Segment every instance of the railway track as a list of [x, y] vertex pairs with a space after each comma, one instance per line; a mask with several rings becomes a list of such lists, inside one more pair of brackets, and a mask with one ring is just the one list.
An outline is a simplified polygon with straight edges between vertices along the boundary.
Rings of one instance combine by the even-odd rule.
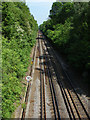
[[[80, 120], [84, 118], [86, 119], [90, 119], [89, 114], [87, 111], [87, 108], [83, 103], [80, 97], [77, 93], [71, 80], [67, 73], [64, 69], [57, 55], [51, 46], [50, 43], [45, 40], [41, 32], [38, 33], [37, 43], [34, 49], [33, 60], [34, 60], [35, 66], [33, 67], [32, 65], [30, 75], [32, 75], [33, 79], [32, 83], [31, 88], [28, 89], [26, 96], [26, 100], [27, 104], [26, 110], [24, 110], [23, 120], [25, 118], [38, 118], [42, 120], [43, 119], [51, 118], [57, 120], [61, 120], [62, 116], [64, 118], [63, 114], [61, 114], [62, 110], [61, 108], [62, 104], [62, 102], [60, 103], [59, 93], [57, 93], [57, 89], [58, 89], [56, 85], [58, 85], [60, 90], [62, 99], [63, 99], [66, 111], [67, 111], [68, 117], [70, 120], [74, 119], [74, 120], [78, 119]], [[29, 84], [28, 86], [30, 87]], [[30, 90], [31, 89], [31, 92]], [[38, 109], [35, 109], [36, 108]]]
[[[40, 97], [41, 101], [41, 113], [40, 117], [42, 120], [42, 118], [46, 119], [46, 109], [45, 96], [45, 77], [44, 66], [43, 61], [44, 57], [43, 59], [42, 49], [40, 49], [41, 48], [41, 44], [39, 40], [38, 41], [39, 45], [39, 51], [40, 55], [39, 53], [40, 59], [40, 70], [41, 68], [40, 75], [40, 95], [41, 99]], [[41, 63], [42, 63], [42, 64], [41, 65]]]
[[[52, 76], [50, 70], [48, 66], [48, 61], [47, 63], [48, 56], [45, 52], [45, 51], [42, 45], [42, 38], [39, 42], [39, 45], [41, 49], [40, 52], [41, 50], [40, 55], [42, 57], [39, 57], [43, 59], [41, 59], [41, 63], [42, 63], [44, 62], [44, 64], [42, 64], [43, 66], [41, 66], [41, 65], [40, 63], [40, 68], [42, 69], [42, 72], [40, 72], [40, 77], [41, 85], [40, 83], [41, 90], [40, 88], [41, 94], [41, 120], [42, 118], [46, 119], [47, 118], [46, 115], [47, 117], [46, 107], [45, 92], [45, 69], [47, 69], [47, 73], [49, 82], [50, 91], [52, 100], [51, 99], [53, 107], [53, 113], [54, 111], [53, 116], [54, 114], [53, 118], [56, 119], [60, 119], [58, 120], [62, 119], [60, 118], [60, 114], [59, 110], [56, 96], [54, 86], [52, 81], [52, 77], [50, 76]], [[44, 76], [42, 79], [42, 74], [44, 74]], [[46, 63], [46, 67], [45, 65]]]
[[49, 58], [48, 57], [48, 56], [45, 51], [42, 45], [42, 40], [38, 34], [38, 38], [37, 42], [38, 41], [34, 50], [34, 52], [33, 56], [34, 64], [31, 68], [30, 76], [31, 74], [32, 76], [32, 83], [31, 85], [27, 85], [29, 86], [27, 92], [25, 101], [27, 106], [26, 105], [26, 110], [24, 109], [22, 117], [22, 119], [28, 118], [32, 118], [47, 119], [47, 118], [58, 119], [60, 120], [61, 118], [60, 119], [60, 114], [58, 106], [58, 104], [56, 96], [51, 74], [50, 69], [48, 66], [48, 62], [47, 62]]
[[52, 55], [50, 60], [53, 67], [54, 67], [54, 71], [55, 71], [58, 83], [59, 83], [63, 98], [68, 112], [70, 119], [77, 119], [75, 118], [81, 119], [85, 118], [86, 119], [90, 119], [89, 114], [87, 111], [87, 107], [86, 109], [82, 102], [79, 96], [74, 88], [73, 83], [72, 83], [70, 78], [66, 72], [63, 68], [63, 67], [59, 60], [58, 59], [57, 54], [56, 56], [55, 52], [51, 46], [51, 49], [49, 49], [47, 45], [50, 43], [46, 43], [45, 39], [43, 42], [44, 42], [44, 45], [46, 45], [47, 50], [50, 55]]

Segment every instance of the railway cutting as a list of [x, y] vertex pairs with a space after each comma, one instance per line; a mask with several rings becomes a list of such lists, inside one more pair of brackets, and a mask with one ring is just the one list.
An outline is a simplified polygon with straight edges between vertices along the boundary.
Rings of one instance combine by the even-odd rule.
[[29, 82], [29, 87], [27, 99], [26, 108], [24, 111], [24, 117], [22, 112], [23, 119], [28, 118], [32, 118], [45, 119], [49, 118], [57, 120], [57, 119], [60, 120], [63, 118], [67, 118], [71, 120], [74, 119], [74, 120], [78, 119], [80, 120], [84, 118], [88, 120], [89, 118], [90, 120], [89, 114], [89, 110], [88, 106], [89, 100], [88, 102], [78, 94], [74, 86], [74, 85], [69, 76], [63, 67], [61, 61], [60, 61], [58, 56], [50, 44], [43, 35], [39, 30], [36, 45], [34, 51], [32, 66], [31, 77], [32, 75], [32, 81]]

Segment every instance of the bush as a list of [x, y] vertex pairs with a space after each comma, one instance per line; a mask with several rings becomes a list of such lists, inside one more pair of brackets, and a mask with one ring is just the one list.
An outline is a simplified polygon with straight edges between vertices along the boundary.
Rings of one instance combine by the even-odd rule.
[[3, 23], [2, 21], [2, 46], [3, 44], [2, 53], [2, 92], [2, 113], [3, 111], [2, 117], [5, 118], [10, 118], [12, 114], [15, 110], [16, 109], [15, 105], [18, 105], [18, 101], [20, 101], [20, 98], [22, 94], [22, 91], [25, 92], [24, 88], [22, 84], [23, 79], [22, 78], [24, 77], [28, 67], [30, 58], [30, 53], [32, 48], [35, 43], [36, 35], [37, 37], [37, 32], [38, 28], [37, 23], [34, 19], [34, 17], [30, 14], [29, 9], [24, 3], [16, 2], [3, 2], [2, 5]]

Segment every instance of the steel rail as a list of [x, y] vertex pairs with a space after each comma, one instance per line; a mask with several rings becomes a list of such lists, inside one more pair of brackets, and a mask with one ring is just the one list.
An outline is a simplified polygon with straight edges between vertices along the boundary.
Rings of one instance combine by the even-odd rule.
[[82, 102], [75, 89], [74, 88], [74, 87], [70, 79], [70, 78], [66, 72], [64, 71], [68, 79], [68, 81], [70, 84], [72, 88], [78, 99], [85, 113], [89, 120], [90, 120], [90, 117], [85, 108]]
[[79, 120], [81, 120], [80, 115], [75, 104], [71, 94], [69, 91], [68, 87], [67, 90], [71, 99], [75, 109], [79, 118]]
[[[50, 86], [51, 95], [52, 95], [52, 102], [53, 102], [54, 116], [55, 116], [55, 120], [57, 120], [56, 107], [55, 107], [54, 95], [53, 95], [53, 89], [52, 89], [52, 85], [51, 85], [51, 77], [50, 77], [50, 72], [48, 67], [47, 73], [48, 73], [48, 77], [49, 77], [49, 86]], [[49, 65], [46, 63], [47, 66]], [[45, 56], [45, 59], [46, 59], [46, 56]], [[46, 54], [45, 54], [46, 55]]]
[[[40, 38], [38, 37], [38, 43], [39, 43], [39, 57], [40, 57], [40, 63], [42, 62], [42, 65], [40, 64], [40, 69], [42, 69], [43, 71], [40, 70], [40, 96], [41, 96], [41, 120], [43, 119], [44, 116], [44, 120], [46, 120], [46, 105], [45, 104], [47, 103], [45, 102], [45, 79], [44, 79], [44, 75], [46, 75], [44, 74], [45, 72], [44, 72], [44, 63], [43, 63], [43, 57], [41, 57], [43, 53], [42, 53], [42, 46], [41, 46], [41, 41]], [[43, 75], [43, 78], [42, 78], [42, 75]], [[39, 36], [39, 35], [38, 35]], [[41, 49], [40, 48], [41, 48]], [[42, 66], [43, 65], [43, 66]]]
[[[67, 101], [67, 102], [69, 105], [73, 118], [75, 119], [75, 116], [72, 108], [67, 95], [66, 91], [65, 91], [63, 83], [62, 84], [61, 80], [58, 70], [57, 71], [56, 66], [53, 65], [54, 67], [57, 78], [59, 85], [61, 85], [61, 89], [62, 89], [65, 97]], [[69, 112], [70, 117], [71, 119], [71, 116]], [[51, 59], [52, 63], [54, 62], [52, 61]]]
[[[43, 109], [42, 96], [42, 80], [41, 75], [42, 73], [40, 69], [40, 98], [41, 102], [40, 100], [41, 106], [41, 112], [40, 116], [41, 114], [40, 119], [42, 120], [43, 118], [43, 112], [42, 114]], [[39, 37], [38, 36], [38, 41], [39, 53], [39, 57], [40, 55], [40, 48]], [[40, 62], [41, 62], [41, 56], [40, 58]], [[41, 68], [41, 64], [40, 63], [40, 68]]]
[[[46, 107], [45, 102], [46, 104], [45, 99], [45, 82], [44, 84], [45, 80], [44, 78], [42, 79], [43, 85], [42, 83], [43, 89], [42, 93], [43, 91], [43, 98], [44, 110], [44, 119], [46, 120]], [[43, 58], [44, 60], [43, 55], [42, 57], [42, 66], [43, 64], [42, 68], [43, 72], [42, 70], [42, 75], [45, 75], [44, 67]], [[41, 52], [42, 50], [41, 41], [40, 39], [40, 44]], [[44, 53], [42, 52], [41, 54], [42, 55]]]
[[[54, 96], [56, 106], [58, 115], [58, 119], [61, 120], [60, 114], [57, 101], [55, 90], [52, 80], [52, 77], [51, 72], [49, 66], [50, 65], [46, 65], [48, 66], [48, 73], [51, 79], [49, 79], [50, 81], [50, 86], [52, 86], [52, 88]], [[55, 113], [55, 119], [56, 117], [56, 111]], [[49, 56], [47, 54], [45, 55]], [[47, 47], [45, 48], [47, 49]], [[46, 51], [47, 51], [48, 50], [46, 50]], [[49, 58], [50, 57], [48, 57], [48, 58]], [[51, 63], [50, 64], [51, 66]]]
[[[75, 120], [75, 117], [72, 109], [69, 101], [66, 93], [64, 89], [64, 87], [62, 83], [60, 81], [59, 75], [57, 74], [58, 72], [59, 71], [55, 72], [58, 80], [60, 83], [59, 82], [61, 90], [64, 100], [64, 101], [66, 105], [67, 110], [69, 114], [70, 119], [72, 120], [71, 113], [69, 109], [69, 108], [70, 106], [70, 108], [72, 112], [73, 117]], [[48, 52], [49, 54], [49, 51], [47, 45], [45, 43], [44, 41], [44, 43], [46, 46]], [[68, 103], [67, 105], [66, 98], [68, 102]], [[55, 67], [53, 68], [55, 69]], [[69, 103], [69, 107], [68, 106]], [[52, 60], [51, 59], [51, 61], [52, 61]], [[54, 65], [54, 64], [53, 63], [53, 65]], [[55, 71], [56, 71], [57, 70], [55, 70]]]
[[[55, 53], [54, 49], [51, 47], [53, 51], [53, 52], [57, 60], [60, 63], [64, 76], [66, 76], [66, 77], [70, 85], [70, 84], [75, 94], [75, 93], [87, 117], [88, 117], [88, 119], [90, 119], [90, 117], [89, 114], [87, 112], [75, 89], [74, 89], [74, 87], [68, 74], [64, 69], [61, 63], [58, 59], [57, 55]], [[81, 119], [77, 109], [76, 109], [76, 106], [75, 109], [76, 109], [79, 118]], [[49, 44], [51, 44], [49, 43]], [[72, 98], [71, 98], [72, 99]], [[74, 105], [75, 106], [75, 105]]]

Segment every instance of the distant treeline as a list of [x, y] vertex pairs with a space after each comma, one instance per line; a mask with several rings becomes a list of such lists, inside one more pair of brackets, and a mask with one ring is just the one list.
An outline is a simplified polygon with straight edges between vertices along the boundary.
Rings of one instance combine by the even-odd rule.
[[2, 118], [10, 118], [13, 112], [15, 111], [16, 107], [20, 105], [21, 98], [22, 98], [25, 91], [25, 79], [23, 80], [22, 78], [24, 77], [28, 67], [30, 58], [30, 53], [32, 48], [35, 43], [35, 39], [37, 35], [38, 26], [36, 20], [35, 22], [34, 18], [29, 11], [29, 8], [22, 2], [2, 2], [2, 47], [3, 45], [2, 50]]
[[69, 63], [78, 71], [80, 71], [85, 78], [86, 82], [87, 80], [89, 75], [90, 65], [90, 46], [89, 35], [90, 35], [89, 31], [90, 21], [89, 23], [90, 13], [90, 2], [77, 2], [73, 3], [67, 2], [55, 2], [54, 4], [53, 2], [52, 8], [50, 11], [49, 19], [46, 21], [41, 25], [40, 24], [40, 29], [44, 34], [53, 44], [59, 50], [61, 54], [65, 55]]

